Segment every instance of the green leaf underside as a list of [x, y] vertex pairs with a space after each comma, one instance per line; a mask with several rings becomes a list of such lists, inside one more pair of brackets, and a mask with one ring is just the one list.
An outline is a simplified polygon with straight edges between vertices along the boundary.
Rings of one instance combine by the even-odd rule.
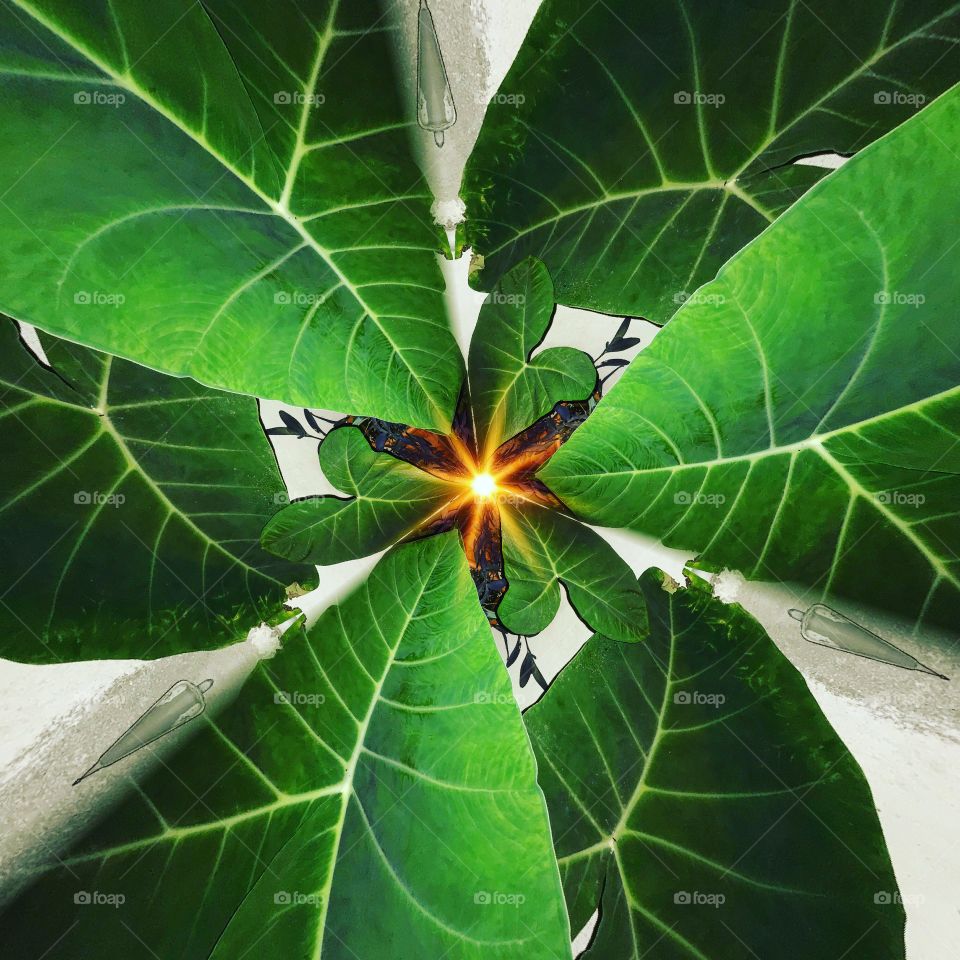
[[[668, 596], [652, 571], [641, 579], [651, 617], [651, 635], [646, 643], [626, 646], [595, 635], [554, 683], [544, 699], [525, 714], [549, 809], [573, 930], [583, 925], [602, 901], [600, 922], [587, 958], [765, 960], [839, 956], [902, 958], [904, 915], [872, 798], [860, 769], [827, 722], [801, 679], [756, 622], [739, 607], [724, 607], [699, 585]], [[692, 898], [723, 895], [720, 905]]]
[[482, 463], [504, 441], [512, 437], [550, 411], [558, 401], [584, 399], [592, 392], [596, 379], [596, 371], [589, 356], [581, 351], [566, 347], [548, 348], [531, 360], [530, 355], [543, 339], [551, 323], [555, 303], [552, 281], [542, 262], [531, 258], [518, 265], [501, 279], [483, 304], [470, 346], [468, 367], [471, 402]]
[[245, 0], [157, 0], [148, 6], [97, 0], [79, 7], [68, 0], [9, 0], [0, 6], [5, 162], [0, 173], [0, 310], [89, 345], [227, 389], [309, 406], [328, 406], [428, 427], [448, 426], [462, 378], [462, 361], [447, 323], [428, 190], [409, 151], [406, 114], [393, 82], [388, 22], [374, 1], [321, 0], [306, 15], [293, 3], [260, 4]]
[[590, 419], [544, 468], [543, 479], [577, 513], [593, 522], [648, 531], [670, 546], [698, 550], [706, 563], [738, 568], [749, 577], [798, 581], [826, 595], [832, 592], [887, 607], [914, 621], [955, 624], [960, 611], [960, 517], [960, 447], [957, 443], [960, 418], [956, 259], [943, 244], [960, 215], [956, 191], [931, 191], [929, 183], [954, 183], [960, 175], [960, 91], [954, 90], [835, 172], [722, 271], [633, 364]]
[[320, 461], [324, 474], [333, 485], [351, 496], [346, 499], [334, 496], [315, 497], [291, 503], [273, 517], [263, 531], [262, 542], [266, 550], [289, 559], [328, 565], [369, 555], [387, 548], [411, 532], [457, 494], [453, 486], [387, 454], [374, 452], [359, 429], [348, 427], [334, 430], [320, 446]]
[[229, 643], [283, 601], [285, 583], [310, 581], [311, 570], [272, 558], [259, 547], [259, 531], [274, 509], [275, 494], [284, 486], [260, 424], [255, 400], [207, 389], [190, 380], [172, 377], [62, 341], [42, 340], [55, 372], [39, 364], [20, 341], [14, 323], [0, 322], [0, 395], [5, 433], [4, 500], [0, 510], [0, 541], [17, 549], [19, 558], [0, 603], [1, 656], [27, 662], [133, 656], [151, 658]]
[[589, 626], [619, 640], [630, 641], [642, 640], [646, 635], [648, 626], [645, 603], [630, 569], [604, 539], [584, 525], [554, 510], [528, 503], [521, 506], [501, 507], [504, 571], [509, 587], [498, 609], [498, 617], [509, 631], [524, 635], [538, 634], [551, 623], [559, 607], [561, 581], [576, 613]]
[[[560, 303], [616, 313], [633, 313], [663, 324], [687, 295], [714, 276], [721, 265], [827, 172], [821, 168], [785, 165], [798, 156], [825, 151], [854, 152], [911, 116], [919, 104], [934, 98], [960, 76], [960, 5], [939, 0], [836, 3], [828, 1], [773, 0], [733, 14], [725, 4], [680, 0], [651, 7], [624, 0], [585, 5], [575, 0], [548, 0], [541, 7], [518, 56], [487, 113], [478, 143], [466, 169], [463, 195], [468, 205], [467, 240], [487, 261], [478, 283], [485, 290], [510, 265], [531, 254], [542, 258], [552, 274]], [[674, 102], [683, 93], [725, 97], [725, 101]]]
[[[90, 836], [16, 903], [5, 920], [6, 939], [18, 958], [35, 957], [56, 940], [58, 959], [100, 955], [105, 944], [129, 957], [231, 960], [254, 950], [272, 956], [353, 960], [377, 956], [570, 959], [569, 934], [544, 806], [526, 733], [489, 633], [456, 535], [450, 534], [403, 547], [385, 557], [366, 584], [255, 672], [234, 704], [208, 724]], [[123, 908], [73, 907], [76, 889], [125, 892]], [[523, 895], [520, 905], [494, 900], [498, 893]]]

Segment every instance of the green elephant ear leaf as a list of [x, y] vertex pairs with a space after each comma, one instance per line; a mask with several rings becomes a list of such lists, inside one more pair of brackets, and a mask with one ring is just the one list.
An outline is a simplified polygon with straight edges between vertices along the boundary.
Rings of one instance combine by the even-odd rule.
[[543, 469], [542, 477], [573, 511], [592, 522], [650, 532], [671, 546], [700, 551], [704, 564], [734, 567], [752, 578], [800, 581], [827, 596], [832, 592], [888, 608], [912, 621], [955, 625], [960, 612], [960, 561], [955, 548], [960, 530], [960, 454], [955, 427], [960, 420], [960, 358], [951, 345], [960, 342], [956, 261], [944, 251], [943, 238], [960, 218], [958, 194], [927, 189], [928, 182], [954, 182], [960, 175], [960, 89], [954, 89], [817, 186], [758, 240], [731, 261], [634, 362], [589, 419]]
[[652, 620], [648, 642], [626, 646], [596, 635], [563, 671], [542, 700], [525, 714], [550, 815], [573, 931], [580, 929], [600, 905], [600, 920], [586, 958], [641, 958], [653, 950], [658, 958], [797, 958], [839, 956], [856, 944], [857, 957], [904, 958], [904, 914], [872, 797], [861, 770], [825, 719], [800, 676], [757, 623], [739, 607], [719, 604], [702, 584], [668, 595], [655, 572], [640, 578]]
[[498, 446], [550, 411], [558, 401], [583, 399], [590, 395], [596, 382], [596, 371], [590, 358], [582, 351], [566, 347], [549, 348], [531, 359], [531, 354], [545, 336], [551, 322], [555, 304], [552, 281], [543, 263], [529, 258], [501, 278], [483, 304], [470, 346], [468, 363], [470, 395], [481, 463], [487, 462]]
[[262, 430], [255, 400], [204, 388], [190, 379], [172, 377], [66, 342], [44, 338], [42, 342], [53, 369], [41, 365], [19, 339], [15, 325], [4, 317], [0, 323], [0, 397], [5, 430], [6, 496], [0, 512], [0, 541], [18, 545], [18, 567], [0, 605], [0, 654], [24, 662], [127, 657], [150, 658], [226, 644], [261, 619], [274, 617], [288, 583], [312, 579], [311, 569], [275, 559], [259, 547], [259, 533], [284, 487], [276, 463]]
[[326, 406], [428, 427], [448, 426], [462, 380], [462, 361], [446, 319], [443, 282], [435, 254], [442, 239], [431, 218], [429, 192], [409, 149], [406, 113], [391, 72], [392, 42], [377, 3], [322, 0], [304, 12], [292, 5], [228, 0], [158, 0], [150, 5], [16, 0], [0, 9], [2, 94], [0, 112], [7, 144], [0, 176], [0, 192], [11, 197], [0, 209], [0, 310], [79, 342], [211, 385], [306, 406]]
[[265, 550], [287, 559], [327, 565], [376, 553], [392, 545], [415, 529], [457, 494], [451, 485], [384, 452], [375, 452], [358, 428], [346, 427], [333, 430], [320, 446], [320, 461], [324, 474], [331, 483], [349, 495], [346, 499], [335, 496], [314, 497], [293, 502], [274, 515], [263, 531], [261, 541]]
[[498, 608], [498, 617], [506, 629], [517, 634], [532, 635], [541, 632], [551, 623], [559, 607], [561, 582], [573, 609], [588, 626], [618, 640], [629, 641], [641, 640], [646, 636], [648, 625], [645, 603], [630, 569], [604, 539], [587, 527], [555, 510], [528, 503], [501, 507], [501, 522], [504, 571], [509, 586]]
[[[274, 660], [262, 662], [232, 705], [214, 718], [75, 849], [63, 855], [6, 913], [3, 929], [11, 958], [37, 957], [56, 943], [56, 957], [71, 960], [101, 955], [104, 942], [134, 960], [173, 956], [187, 960], [233, 960], [259, 947], [270, 955], [345, 960], [373, 956], [468, 957], [477, 960], [571, 960], [570, 936], [543, 796], [538, 788], [530, 745], [455, 534], [403, 546], [384, 557], [363, 587], [323, 615], [307, 636], [288, 640]], [[109, 917], [97, 906], [76, 905], [77, 890], [123, 893], [126, 901]]]
[[469, 209], [465, 241], [486, 259], [477, 283], [485, 291], [503, 271], [527, 256], [539, 256], [550, 269], [561, 304], [644, 317], [661, 324], [724, 263], [827, 172], [821, 167], [791, 164], [795, 158], [826, 152], [853, 153], [904, 121], [954, 82], [960, 70], [960, 8], [940, 0], [837, 3], [772, 0], [744, 11], [709, 3], [644, 4], [621, 0], [585, 5], [579, 0], [545, 0], [486, 115], [482, 131], [467, 166], [462, 193]]

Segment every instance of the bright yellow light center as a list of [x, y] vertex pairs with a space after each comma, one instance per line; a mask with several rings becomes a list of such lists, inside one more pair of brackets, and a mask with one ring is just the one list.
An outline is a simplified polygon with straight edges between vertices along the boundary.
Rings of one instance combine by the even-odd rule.
[[496, 483], [492, 475], [488, 473], [481, 473], [474, 476], [471, 486], [475, 495], [479, 497], [488, 497], [493, 494], [496, 489]]

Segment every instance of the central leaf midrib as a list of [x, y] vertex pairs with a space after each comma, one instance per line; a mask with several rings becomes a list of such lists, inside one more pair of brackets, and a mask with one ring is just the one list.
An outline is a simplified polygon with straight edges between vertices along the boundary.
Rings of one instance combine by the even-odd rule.
[[[623, 808], [620, 819], [610, 834], [615, 841], [624, 830], [641, 797], [659, 745], [662, 739], [669, 698], [674, 682], [674, 664], [677, 638], [674, 621], [674, 605], [672, 597], [669, 601], [670, 621], [667, 627], [670, 634], [668, 661], [664, 671], [664, 691], [654, 733], [644, 759], [636, 787]], [[625, 654], [620, 650], [622, 656], [626, 664]], [[626, 877], [623, 877], [626, 890]], [[649, 656], [654, 657], [652, 651]]]
[[[494, 344], [489, 346], [503, 353], [512, 365], [512, 369], [506, 371], [499, 367], [497, 372], [506, 372], [508, 376], [505, 380], [501, 380], [493, 387], [483, 391], [489, 398], [492, 394], [496, 398], [488, 415], [486, 426], [488, 433], [497, 422], [498, 415], [505, 407], [507, 394], [512, 390], [530, 364], [529, 351], [520, 355], [506, 351]], [[494, 442], [493, 436], [486, 436], [485, 441], [486, 450], [484, 460], [488, 459], [499, 444], [505, 439], [499, 435]], [[524, 319], [528, 310], [524, 304]], [[479, 399], [481, 392], [477, 390]], [[523, 347], [521, 343], [521, 352]]]
[[612, 830], [602, 833], [599, 840], [588, 846], [559, 857], [558, 864], [565, 864], [598, 854], [607, 855], [612, 854], [619, 873], [625, 895], [632, 898], [617, 846], [619, 840], [644, 791], [647, 777], [652, 766], [657, 747], [661, 741], [669, 696], [673, 683], [673, 667], [676, 642], [673, 620], [673, 604], [670, 600], [670, 624], [666, 625], [670, 635], [670, 645], [668, 662], [664, 676], [664, 691], [654, 730], [635, 787], [626, 803], [622, 805], [620, 818]]
[[[671, 474], [691, 470], [705, 470], [706, 474], [701, 485], [701, 490], [712, 468], [739, 462], [755, 462], [789, 454], [792, 461], [798, 452], [808, 451], [817, 455], [825, 465], [844, 485], [850, 494], [851, 504], [858, 499], [870, 505], [913, 545], [932, 567], [938, 578], [945, 580], [960, 590], [960, 577], [951, 573], [944, 559], [901, 518], [886, 505], [879, 501], [850, 471], [845, 464], [832, 454], [825, 446], [826, 440], [855, 431], [858, 426], [873, 421], [863, 421], [850, 427], [845, 427], [820, 436], [806, 439], [795, 444], [769, 448], [753, 453], [726, 457], [708, 461], [693, 462], [653, 468], [608, 471], [603, 474], [578, 472], [577, 477], [598, 476], [624, 476], [639, 477], [666, 472]], [[960, 387], [954, 387], [942, 393], [871, 419], [879, 420], [900, 414], [914, 407], [920, 407], [960, 392]], [[776, 511], [778, 516], [785, 502], [782, 497]], [[776, 517], [768, 535], [768, 544], [773, 535]], [[746, 488], [746, 476], [740, 483], [740, 493]], [[667, 534], [682, 521], [678, 520]]]
[[[362, 721], [358, 722], [356, 745], [347, 765], [341, 784], [343, 793], [339, 818], [335, 826], [336, 839], [330, 854], [331, 866], [327, 880], [321, 892], [322, 904], [316, 927], [313, 960], [319, 960], [322, 956], [327, 913], [343, 834], [350, 794], [354, 792], [354, 779], [358, 763], [364, 749], [366, 736], [375, 710], [379, 703], [385, 685], [407, 631], [425, 594], [431, 578], [439, 563], [439, 554], [433, 558], [429, 572], [422, 576], [418, 594], [406, 613], [403, 624], [398, 631], [396, 642], [389, 650], [381, 676], [371, 695], [370, 706]], [[386, 641], [378, 627], [381, 637]]]
[[304, 143], [310, 112], [310, 104], [325, 57], [334, 36], [334, 27], [340, 0], [332, 0], [324, 32], [318, 35], [317, 50], [306, 83], [300, 117], [296, 133], [296, 137], [286, 171], [279, 203], [286, 207], [289, 202], [301, 161], [304, 154]]
[[[671, 694], [676, 682], [674, 666], [678, 639], [674, 613], [674, 602], [672, 597], [669, 601], [670, 619], [662, 625], [669, 631], [669, 653], [667, 663], [663, 671], [664, 681], [663, 694], [654, 729], [634, 790], [626, 803], [622, 805], [620, 818], [612, 830], [601, 835], [599, 841], [558, 858], [558, 863], [564, 865], [599, 855], [606, 856], [611, 855], [619, 875], [623, 891], [631, 909], [640, 913], [666, 933], [672, 932], [672, 928], [641, 903], [634, 896], [617, 842], [621, 837], [634, 835], [639, 838], [661, 843], [679, 853], [696, 858], [718, 869], [724, 865], [657, 835], [629, 829], [628, 824], [647, 788], [647, 781], [654, 765], [659, 745], [670, 728], [666, 727], [666, 715], [671, 702]], [[804, 894], [808, 892], [761, 881], [730, 869], [725, 871], [743, 882], [766, 889], [781, 890], [796, 894]], [[704, 957], [695, 946], [684, 938], [678, 936], [676, 940], [698, 957]], [[633, 921], [628, 919], [632, 937], [636, 937]], [[639, 684], [640, 680], [634, 675], [633, 680]]]
[[814, 450], [835, 438], [845, 436], [893, 417], [902, 416], [948, 399], [960, 394], [960, 386], [954, 386], [942, 391], [862, 420], [853, 422], [822, 434], [814, 434], [792, 444], [775, 445], [745, 453], [725, 455], [708, 460], [691, 461], [654, 467], [636, 468], [624, 470], [606, 470], [602, 474], [578, 470], [577, 477], [639, 476], [661, 472], [681, 472], [686, 470], [709, 468], [739, 462], [758, 460], [808, 450]]

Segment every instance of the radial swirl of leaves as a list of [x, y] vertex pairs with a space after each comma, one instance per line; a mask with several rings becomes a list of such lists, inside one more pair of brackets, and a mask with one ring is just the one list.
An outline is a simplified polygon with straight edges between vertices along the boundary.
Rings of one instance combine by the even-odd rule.
[[492, 624], [504, 632], [532, 635], [547, 627], [559, 608], [561, 582], [577, 614], [593, 628], [626, 641], [644, 637], [647, 614], [630, 569], [600, 536], [565, 512], [563, 505], [534, 475], [588, 415], [602, 392], [593, 360], [579, 350], [560, 346], [534, 354], [550, 324], [554, 303], [552, 283], [543, 263], [531, 259], [510, 270], [484, 302], [469, 353], [469, 370], [458, 410], [448, 435], [367, 418], [348, 417], [321, 446], [321, 463], [326, 474], [349, 497], [315, 497], [295, 502], [278, 513], [263, 530], [263, 546], [286, 559], [329, 564], [377, 552], [402, 539], [414, 539], [458, 527], [461, 532], [482, 605]]

